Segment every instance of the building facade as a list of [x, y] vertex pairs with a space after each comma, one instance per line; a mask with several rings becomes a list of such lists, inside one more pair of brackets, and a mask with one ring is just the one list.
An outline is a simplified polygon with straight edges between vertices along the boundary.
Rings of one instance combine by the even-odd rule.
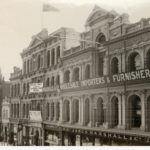
[[[149, 87], [150, 73], [150, 19], [142, 19], [138, 22], [133, 24], [129, 24], [129, 19], [127, 14], [118, 14], [114, 11], [107, 11], [97, 6], [95, 7], [87, 19], [85, 25], [85, 32], [81, 33], [79, 38], [79, 34], [72, 29], [62, 28], [49, 35], [45, 30], [34, 36], [28, 48], [23, 51], [21, 55], [23, 62], [23, 71], [18, 78], [11, 78], [12, 86], [12, 92], [15, 87], [13, 83], [17, 86], [20, 81], [20, 96], [16, 99], [11, 99], [11, 104], [16, 101], [21, 104], [11, 107], [11, 116], [14, 111], [18, 110], [18, 122], [12, 117], [12, 124], [18, 124], [17, 128], [20, 139], [20, 144], [33, 145], [127, 145], [150, 145], [150, 115], [149, 111], [150, 103], [150, 91]], [[39, 93], [33, 93], [29, 92], [30, 83], [43, 83], [43, 91]], [[29, 114], [33, 115], [35, 119], [30, 119], [32, 118]], [[36, 114], [42, 118], [36, 118]]]
[[3, 131], [2, 129], [2, 134], [4, 138], [4, 140], [6, 143], [9, 139], [8, 140], [9, 135], [9, 131], [10, 123], [9, 125], [10, 113], [10, 98], [9, 97], [5, 97], [3, 100], [2, 105], [2, 127]]

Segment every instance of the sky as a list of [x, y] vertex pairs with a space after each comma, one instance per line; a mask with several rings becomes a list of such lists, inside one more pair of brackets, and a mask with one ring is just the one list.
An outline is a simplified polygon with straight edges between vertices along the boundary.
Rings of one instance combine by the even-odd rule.
[[[0, 0], [0, 66], [3, 75], [6, 81], [8, 81], [11, 73], [13, 72], [13, 67], [16, 66], [22, 68], [22, 62], [20, 54], [24, 48], [28, 47], [33, 35], [38, 33], [44, 28], [48, 29], [49, 33], [53, 32], [61, 27], [69, 27], [74, 28], [77, 32], [82, 32], [85, 30], [84, 26], [86, 20], [93, 8], [95, 4], [96, 4], [102, 8], [109, 11], [114, 10], [120, 14], [124, 13], [128, 13], [130, 17], [130, 22], [133, 23], [138, 21], [142, 18], [150, 18], [150, 0], [48, 0], [46, 1], [59, 10], [58, 12], [47, 12], [43, 13], [42, 8], [43, 4], [46, 0]], [[43, 16], [43, 27], [42, 24], [42, 14]]]

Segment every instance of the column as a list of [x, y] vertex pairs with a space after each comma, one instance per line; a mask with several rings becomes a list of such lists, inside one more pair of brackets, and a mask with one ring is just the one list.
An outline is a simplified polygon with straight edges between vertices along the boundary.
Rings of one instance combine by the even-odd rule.
[[111, 104], [109, 98], [109, 93], [106, 94], [108, 95], [104, 98], [108, 101], [105, 103], [104, 109], [105, 111], [105, 120], [106, 118], [105, 122], [106, 121], [103, 125], [106, 129], [110, 127], [111, 125], [111, 113], [110, 108], [111, 110]]
[[81, 121], [81, 125], [84, 125], [85, 123], [85, 117], [84, 113], [85, 115], [84, 110], [84, 99], [82, 95], [80, 99], [81, 108], [80, 117]]
[[70, 124], [74, 123], [73, 122], [73, 100], [71, 98], [69, 102], [70, 102]]
[[103, 69], [104, 75], [107, 75], [108, 73], [108, 57], [106, 55], [104, 58], [104, 65]]
[[141, 130], [144, 130], [145, 132], [145, 114], [146, 116], [145, 111], [145, 100], [146, 102], [144, 92], [142, 92], [141, 97], [141, 128], [140, 126]]
[[81, 122], [81, 99], [79, 99], [79, 125]]
[[64, 114], [63, 107], [63, 99], [60, 99], [59, 103], [60, 101], [60, 114], [59, 121], [62, 122], [64, 121], [64, 116], [63, 112]]
[[73, 80], [73, 66], [70, 70], [70, 82], [74, 81]]
[[54, 121], [56, 121], [57, 115], [57, 102], [55, 102], [54, 105]]
[[126, 107], [125, 103], [126, 105], [125, 98], [125, 93], [123, 93], [122, 96], [122, 129], [125, 129], [126, 125], [126, 120], [127, 122], [126, 117]]
[[51, 120], [51, 103], [49, 103], [49, 113], [48, 117], [50, 118], [47, 119]]
[[124, 72], [125, 72], [125, 68], [126, 62], [125, 57], [125, 53], [122, 53], [122, 62], [121, 71]]
[[[90, 119], [89, 126], [93, 127], [92, 126], [94, 125], [93, 118], [93, 95], [89, 96], [92, 97], [88, 100], [90, 100], [89, 104], [90, 102], [90, 113], [89, 116], [90, 114]], [[86, 109], [86, 108], [85, 107], [85, 109]]]
[[121, 124], [122, 114], [122, 100], [120, 95], [118, 98], [118, 110], [119, 108], [118, 113], [119, 119], [118, 117], [119, 121], [118, 128], [121, 128], [122, 122]]

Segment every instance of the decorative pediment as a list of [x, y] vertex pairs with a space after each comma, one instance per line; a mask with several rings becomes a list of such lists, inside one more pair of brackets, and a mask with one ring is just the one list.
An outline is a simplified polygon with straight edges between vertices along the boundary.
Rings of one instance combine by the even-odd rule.
[[103, 16], [107, 15], [108, 13], [113, 15], [116, 16], [117, 14], [114, 10], [110, 11], [110, 12], [104, 9], [103, 9], [100, 7], [96, 5], [95, 6], [88, 18], [87, 18], [85, 26], [89, 26], [90, 23], [95, 20], [102, 17]]
[[41, 41], [42, 43], [44, 39], [48, 37], [48, 31], [45, 29], [44, 28], [41, 32], [33, 36], [31, 41], [29, 45], [29, 47], [32, 47], [41, 43]]
[[102, 16], [107, 13], [107, 11], [103, 9], [96, 5], [95, 6], [91, 13], [87, 19], [86, 21], [86, 25], [90, 24], [88, 23], [90, 22], [94, 20], [94, 19], [99, 17]]

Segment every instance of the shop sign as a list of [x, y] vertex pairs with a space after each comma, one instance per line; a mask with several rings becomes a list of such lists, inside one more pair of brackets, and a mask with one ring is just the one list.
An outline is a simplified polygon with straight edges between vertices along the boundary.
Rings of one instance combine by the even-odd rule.
[[43, 83], [32, 83], [28, 86], [31, 87], [29, 89], [30, 93], [39, 93], [43, 91]]
[[106, 82], [106, 81], [105, 77], [99, 77], [101, 78], [97, 78], [86, 80], [74, 82], [69, 83], [65, 83], [61, 85], [61, 89], [70, 89], [82, 87], [92, 86], [96, 85], [105, 84]]
[[113, 76], [112, 78], [113, 82], [121, 82], [135, 80], [143, 79], [150, 78], [150, 70], [149, 69], [145, 69], [143, 70], [139, 70], [131, 72], [126, 73], [122, 73], [114, 75]]
[[41, 111], [29, 111], [30, 120], [35, 121], [42, 121]]
[[138, 70], [136, 71], [123, 73], [117, 74], [110, 76], [105, 76], [98, 78], [96, 78], [80, 81], [68, 83], [65, 83], [60, 86], [60, 87], [62, 90], [65, 89], [72, 89], [82, 87], [88, 87], [96, 85], [103, 85], [107, 83], [107, 84], [111, 83], [115, 83], [129, 81], [138, 80], [143, 79], [150, 78], [150, 70], [148, 69], [144, 69], [142, 70]]
[[150, 142], [150, 137], [144, 137], [138, 136], [126, 135], [111, 133], [99, 132], [99, 136], [109, 138], [118, 139], [130, 141], [141, 141]]

